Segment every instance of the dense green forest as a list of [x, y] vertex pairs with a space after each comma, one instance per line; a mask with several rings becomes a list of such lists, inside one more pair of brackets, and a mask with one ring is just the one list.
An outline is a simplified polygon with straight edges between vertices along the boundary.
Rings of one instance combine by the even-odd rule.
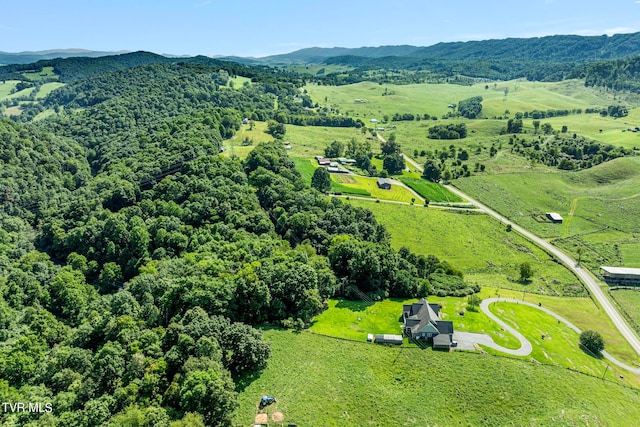
[[[227, 425], [237, 404], [236, 379], [263, 368], [271, 352], [256, 326], [273, 325], [298, 329], [323, 308], [326, 298], [339, 294], [354, 298], [414, 297], [431, 293], [463, 295], [479, 290], [465, 283], [461, 273], [445, 261], [390, 248], [388, 233], [370, 212], [327, 197], [306, 185], [279, 141], [257, 146], [244, 161], [219, 155], [223, 140], [238, 131], [244, 118], [270, 120], [278, 126], [304, 117], [306, 124], [324, 123], [335, 119], [305, 109], [298, 100], [301, 77], [276, 79], [274, 72], [234, 65], [222, 69], [217, 61], [213, 67], [204, 63], [163, 63], [138, 65], [83, 78], [78, 73], [69, 84], [51, 93], [42, 103], [59, 114], [32, 124], [0, 119], [0, 400], [13, 402], [50, 402], [52, 412], [1, 412], [2, 425], [62, 425], [66, 426], [141, 425], [168, 426]], [[235, 74], [253, 79], [241, 88], [227, 87], [226, 81]], [[335, 125], [359, 127], [360, 123], [353, 121]]]

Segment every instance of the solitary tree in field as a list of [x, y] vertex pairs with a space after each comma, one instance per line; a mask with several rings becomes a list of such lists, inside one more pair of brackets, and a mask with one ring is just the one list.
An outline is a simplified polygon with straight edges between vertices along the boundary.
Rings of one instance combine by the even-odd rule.
[[320, 167], [314, 171], [311, 182], [311, 187], [314, 188], [323, 193], [328, 193], [331, 189], [331, 181], [329, 173], [326, 168]]
[[441, 168], [434, 160], [430, 159], [425, 163], [422, 176], [427, 179], [433, 182], [439, 182], [441, 175]]
[[533, 120], [533, 123], [532, 121], [534, 128], [534, 133], [538, 133], [538, 132], [540, 125], [540, 121], [538, 120]]
[[586, 348], [593, 353], [599, 354], [605, 349], [604, 341], [600, 333], [588, 330], [581, 333], [580, 338], [580, 344]]
[[526, 262], [524, 262], [519, 266], [520, 270], [520, 281], [524, 282], [530, 280], [530, 279], [533, 275], [533, 269], [530, 263]]

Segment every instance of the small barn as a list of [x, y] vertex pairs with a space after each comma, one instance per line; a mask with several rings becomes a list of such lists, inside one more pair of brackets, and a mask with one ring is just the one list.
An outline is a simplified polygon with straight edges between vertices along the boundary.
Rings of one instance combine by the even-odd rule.
[[319, 158], [317, 159], [318, 165], [323, 166], [329, 166], [331, 162], [331, 160], [326, 158]]
[[555, 212], [548, 212], [550, 213], [546, 213], [547, 218], [551, 220], [554, 223], [562, 223], [563, 221], [563, 219], [561, 215]]
[[374, 342], [380, 344], [385, 344], [402, 345], [403, 343], [403, 338], [401, 335], [385, 334], [376, 334], [375, 337]]
[[602, 276], [606, 282], [611, 283], [622, 285], [640, 285], [640, 268], [615, 267], [601, 266]]
[[392, 189], [391, 188], [392, 183], [391, 179], [387, 178], [378, 178], [377, 183], [378, 188], [388, 190]]

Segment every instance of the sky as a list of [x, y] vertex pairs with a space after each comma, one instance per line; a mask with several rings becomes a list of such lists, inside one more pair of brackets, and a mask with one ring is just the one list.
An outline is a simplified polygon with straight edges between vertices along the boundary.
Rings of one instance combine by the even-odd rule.
[[635, 32], [640, 31], [640, 0], [410, 0], [259, 0], [221, 1], [217, 0], [1, 0], [3, 14], [0, 20], [0, 51], [14, 52], [69, 48], [78, 48], [101, 51], [132, 51], [143, 50], [163, 54], [190, 55], [231, 55], [259, 57], [289, 52], [308, 47], [357, 47], [407, 44], [426, 47], [440, 42], [497, 39], [512, 37], [534, 37], [557, 34], [597, 35]]

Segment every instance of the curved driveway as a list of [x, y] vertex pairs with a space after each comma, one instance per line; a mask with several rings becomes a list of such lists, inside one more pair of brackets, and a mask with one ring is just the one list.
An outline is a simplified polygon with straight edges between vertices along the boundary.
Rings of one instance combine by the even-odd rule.
[[[470, 197], [457, 188], [451, 185], [444, 185], [448, 190], [471, 203], [475, 205], [481, 210], [497, 219], [505, 225], [511, 225], [512, 229], [516, 231], [557, 258], [583, 282], [597, 301], [601, 305], [616, 327], [638, 355], [640, 355], [640, 340], [626, 322], [601, 289], [600, 284], [590, 273], [583, 269], [578, 265], [576, 261], [550, 243], [528, 231], [504, 217], [478, 201]], [[403, 154], [404, 159], [419, 171], [424, 169], [412, 159]]]
[[640, 340], [631, 329], [603, 292], [598, 282], [573, 259], [545, 240], [524, 229], [476, 200], [471, 198], [456, 188], [450, 185], [444, 185], [447, 189], [457, 195], [466, 199], [471, 203], [475, 205], [481, 210], [494, 217], [506, 225], [511, 225], [512, 229], [516, 231], [551, 254], [559, 259], [568, 268], [573, 271], [580, 280], [585, 284], [613, 322], [616, 327], [632, 347], [637, 354], [640, 355]]
[[[521, 342], [521, 347], [516, 350], [509, 349], [496, 345], [498, 344], [489, 345], [483, 342], [479, 343], [495, 349], [499, 351], [514, 355], [522, 356], [526, 356], [530, 354], [532, 350], [531, 344], [523, 335], [500, 319], [489, 310], [490, 303], [499, 302], [506, 302], [526, 305], [541, 310], [562, 322], [577, 333], [581, 335], [582, 331], [579, 328], [569, 321], [550, 310], [544, 307], [531, 303], [509, 298], [490, 298], [482, 301], [480, 305], [481, 310], [493, 320], [515, 336]], [[640, 368], [634, 368], [619, 361], [612, 356], [607, 351], [602, 351], [603, 356], [614, 364], [624, 369], [636, 374], [640, 374]]]

